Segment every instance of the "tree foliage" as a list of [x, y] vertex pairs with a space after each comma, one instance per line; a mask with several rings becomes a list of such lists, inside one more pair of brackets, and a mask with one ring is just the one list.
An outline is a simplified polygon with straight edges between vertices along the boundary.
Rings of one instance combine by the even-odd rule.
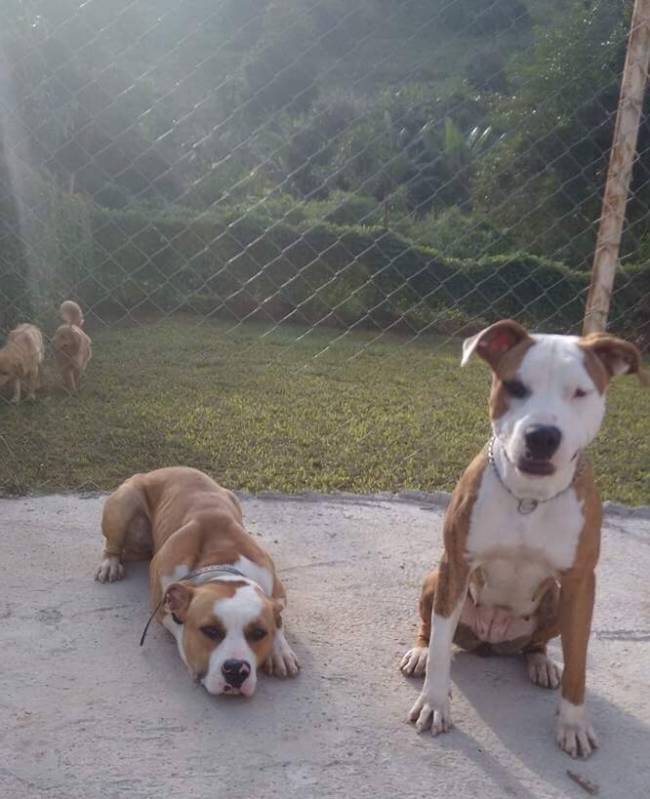
[[[6, 0], [0, 37], [1, 178], [18, 170], [25, 180], [3, 180], [0, 265], [25, 263], [28, 251], [46, 260], [44, 247], [26, 243], [19, 210], [35, 203], [42, 219], [29, 230], [47, 240], [52, 259], [66, 263], [67, 241], [82, 241], [85, 258], [89, 258], [85, 232], [62, 230], [55, 247], [51, 226], [72, 224], [71, 217], [107, 210], [190, 214], [263, 212], [277, 223], [390, 226], [417, 242], [459, 257], [506, 254], [517, 248], [579, 267], [589, 263], [613, 127], [631, 0], [249, 0], [106, 0], [84, 3], [73, 0]], [[626, 253], [647, 254], [650, 182], [644, 162], [635, 171]], [[13, 270], [12, 294], [27, 298], [23, 267]], [[641, 151], [650, 146], [650, 126], [646, 114], [640, 136]]]

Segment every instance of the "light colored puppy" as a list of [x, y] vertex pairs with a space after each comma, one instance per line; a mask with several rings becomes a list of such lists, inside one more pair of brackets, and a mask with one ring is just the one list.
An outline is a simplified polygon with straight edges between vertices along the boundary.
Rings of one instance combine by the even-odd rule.
[[55, 332], [52, 342], [56, 360], [65, 385], [68, 390], [75, 392], [79, 390], [81, 377], [85, 370], [92, 355], [91, 339], [82, 329], [84, 318], [80, 307], [75, 301], [64, 301], [60, 307], [60, 314], [64, 322]]
[[11, 402], [18, 403], [21, 397], [21, 388], [24, 383], [28, 398], [35, 399], [35, 391], [39, 384], [40, 370], [44, 355], [43, 337], [38, 327], [28, 323], [19, 325], [8, 334], [6, 345], [0, 351], [0, 387], [13, 382], [14, 392]]
[[256, 688], [258, 667], [278, 676], [294, 676], [298, 670], [298, 662], [284, 634], [282, 614], [285, 604], [285, 591], [269, 555], [245, 529], [240, 506], [235, 496], [198, 470], [186, 467], [171, 467], [128, 478], [105, 502], [101, 527], [106, 541], [103, 557], [96, 574], [98, 582], [111, 582], [123, 578], [123, 560], [150, 559], [150, 587], [154, 613], [176, 640], [180, 656], [194, 679], [202, 684], [209, 693], [251, 696]]

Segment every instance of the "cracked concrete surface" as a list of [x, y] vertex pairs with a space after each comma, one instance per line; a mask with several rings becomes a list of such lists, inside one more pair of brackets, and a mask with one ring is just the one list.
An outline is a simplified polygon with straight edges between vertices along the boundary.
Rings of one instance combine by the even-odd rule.
[[248, 525], [270, 549], [288, 588], [287, 632], [303, 664], [302, 674], [291, 682], [264, 677], [253, 699], [215, 698], [193, 686], [166, 631], [154, 625], [142, 650], [137, 643], [149, 611], [145, 564], [132, 565], [124, 582], [103, 586], [91, 580], [101, 547], [98, 527], [102, 497], [51, 496], [0, 501], [2, 594], [0, 598], [0, 799], [221, 798], [420, 797], [424, 796], [500, 798], [583, 797], [588, 795], [566, 775], [567, 767], [599, 785], [601, 797], [646, 798], [650, 793], [650, 520], [643, 514], [614, 513], [607, 515], [588, 675], [589, 703], [602, 748], [588, 762], [574, 762], [557, 750], [552, 733], [556, 694], [529, 685], [520, 660], [485, 658], [459, 653], [453, 665], [455, 730], [443, 738], [419, 737], [405, 720], [420, 684], [399, 674], [398, 661], [414, 635], [420, 579], [439, 554], [442, 510], [423, 495], [401, 500], [359, 497], [243, 498]]

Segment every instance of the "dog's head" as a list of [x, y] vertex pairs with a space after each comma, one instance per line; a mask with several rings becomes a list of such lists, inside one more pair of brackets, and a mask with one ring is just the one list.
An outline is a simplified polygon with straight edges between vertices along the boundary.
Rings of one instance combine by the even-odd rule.
[[9, 382], [24, 376], [23, 362], [19, 356], [9, 348], [4, 350], [0, 350], [0, 386], [3, 386]]
[[72, 356], [76, 354], [79, 348], [79, 340], [76, 330], [71, 325], [62, 325], [57, 330], [54, 335], [52, 342], [53, 346], [56, 351], [68, 356]]
[[258, 586], [245, 580], [234, 579], [209, 582], [197, 586], [181, 581], [172, 584], [165, 590], [164, 609], [182, 629], [177, 631], [176, 638], [181, 656], [191, 674], [212, 694], [239, 694], [250, 697], [254, 692], [257, 682], [257, 670], [267, 659], [270, 654], [277, 628], [281, 626], [281, 607], [276, 601], [266, 596]]
[[541, 478], [570, 467], [579, 452], [593, 440], [601, 426], [605, 409], [605, 391], [611, 378], [620, 374], [635, 373], [645, 381], [639, 350], [634, 345], [610, 335], [594, 334], [584, 337], [556, 335], [531, 335], [519, 323], [504, 319], [464, 342], [462, 364], [466, 363], [474, 352], [491, 366], [493, 378], [489, 405], [493, 431], [511, 463], [526, 477]]

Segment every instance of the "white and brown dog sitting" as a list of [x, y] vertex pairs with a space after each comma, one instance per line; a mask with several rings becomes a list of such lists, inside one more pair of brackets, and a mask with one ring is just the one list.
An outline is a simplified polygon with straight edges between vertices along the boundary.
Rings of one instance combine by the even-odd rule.
[[127, 480], [105, 501], [101, 528], [106, 541], [103, 558], [96, 574], [98, 582], [111, 582], [123, 578], [123, 561], [150, 559], [150, 591], [155, 614], [176, 640], [180, 654], [191, 675], [212, 694], [239, 694], [250, 697], [256, 689], [258, 667], [278, 676], [294, 676], [300, 667], [284, 634], [281, 615], [285, 605], [285, 590], [277, 576], [272, 559], [244, 528], [241, 509], [236, 497], [200, 471], [185, 467], [173, 467], [135, 475]]
[[[495, 324], [463, 343], [463, 365], [475, 352], [490, 365], [493, 375], [489, 405], [493, 436], [487, 447], [474, 459], [455, 488], [443, 524], [444, 549], [439, 568], [426, 578], [420, 600], [421, 621], [415, 647], [405, 654], [400, 667], [406, 675], [426, 674], [423, 689], [409, 716], [419, 732], [430, 729], [435, 736], [450, 729], [450, 670], [452, 641], [464, 649], [488, 648], [496, 652], [525, 654], [530, 681], [548, 688], [562, 683], [556, 734], [559, 746], [572, 756], [589, 756], [598, 743], [585, 711], [585, 670], [595, 588], [595, 569], [599, 554], [602, 507], [584, 451], [599, 431], [605, 411], [605, 390], [614, 375], [642, 372], [637, 347], [611, 335], [593, 334], [583, 338], [557, 335], [531, 335], [517, 322], [506, 320]], [[564, 658], [563, 675], [546, 654], [546, 642], [560, 634]]]

